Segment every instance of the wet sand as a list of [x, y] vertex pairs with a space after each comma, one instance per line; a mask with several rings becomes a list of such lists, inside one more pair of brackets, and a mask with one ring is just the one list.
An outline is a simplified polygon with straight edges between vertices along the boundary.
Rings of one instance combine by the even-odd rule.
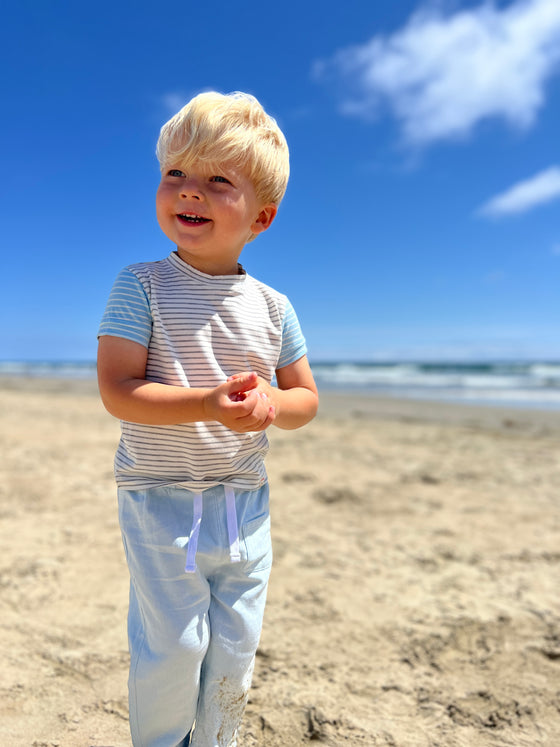
[[[482, 408], [331, 394], [322, 396], [320, 416], [306, 428], [292, 433], [272, 429], [268, 467], [272, 490], [272, 515], [275, 559], [253, 687], [239, 739], [239, 747], [321, 744], [411, 747], [560, 746], [560, 448], [560, 413]], [[128, 662], [125, 625], [129, 582], [118, 528], [112, 462], [120, 428], [99, 403], [94, 383], [0, 378], [0, 437], [2, 444], [0, 598], [0, 744], [10, 747], [122, 747], [129, 745], [126, 686]]]

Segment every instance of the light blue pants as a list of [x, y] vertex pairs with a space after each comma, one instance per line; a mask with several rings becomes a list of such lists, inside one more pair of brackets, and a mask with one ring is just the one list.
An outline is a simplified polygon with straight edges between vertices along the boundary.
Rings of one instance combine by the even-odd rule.
[[231, 490], [228, 511], [223, 485], [211, 488], [198, 495], [182, 488], [168, 487], [137, 491], [119, 490], [119, 517], [131, 579], [128, 631], [131, 660], [129, 678], [130, 727], [134, 747], [235, 747], [237, 730], [247, 701], [256, 651], [260, 636], [272, 556], [267, 484], [255, 492], [235, 492], [234, 506]]

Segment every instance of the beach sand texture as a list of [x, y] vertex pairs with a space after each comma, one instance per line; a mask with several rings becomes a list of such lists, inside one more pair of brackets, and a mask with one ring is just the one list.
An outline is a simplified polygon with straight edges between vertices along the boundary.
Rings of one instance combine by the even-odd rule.
[[[560, 414], [466, 408], [341, 395], [323, 397], [321, 413], [307, 428], [292, 433], [271, 429], [270, 473], [275, 561], [253, 685], [238, 747], [320, 744], [409, 747], [556, 746], [560, 744]], [[129, 743], [126, 686], [128, 661], [126, 635], [128, 580], [118, 527], [112, 464], [119, 426], [102, 408], [92, 382], [0, 381], [1, 454], [0, 667], [0, 746], [5, 747], [126, 747]]]

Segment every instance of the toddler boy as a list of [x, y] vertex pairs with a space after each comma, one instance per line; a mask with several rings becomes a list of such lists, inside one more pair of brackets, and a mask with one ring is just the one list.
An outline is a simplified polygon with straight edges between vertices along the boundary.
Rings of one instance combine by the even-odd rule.
[[265, 430], [272, 424], [285, 429], [299, 428], [313, 418], [317, 409], [317, 393], [298, 320], [287, 298], [248, 275], [237, 261], [245, 244], [270, 227], [285, 191], [289, 172], [288, 148], [282, 132], [252, 95], [205, 93], [195, 97], [162, 128], [157, 147], [162, 176], [156, 198], [157, 222], [177, 248], [164, 260], [131, 265], [117, 276], [99, 331], [98, 374], [100, 392], [107, 410], [121, 420], [122, 434], [115, 460], [120, 525], [131, 579], [128, 629], [130, 656], [129, 695], [131, 735], [134, 747], [233, 747], [248, 694], [261, 627], [272, 558], [267, 479], [263, 462], [268, 446]]

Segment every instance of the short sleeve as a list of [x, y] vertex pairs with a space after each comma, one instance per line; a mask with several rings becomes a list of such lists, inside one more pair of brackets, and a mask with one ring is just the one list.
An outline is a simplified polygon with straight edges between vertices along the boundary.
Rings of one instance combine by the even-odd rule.
[[305, 340], [303, 336], [299, 322], [294, 309], [289, 300], [286, 300], [286, 304], [283, 321], [282, 332], [282, 346], [280, 355], [276, 369], [282, 368], [296, 361], [307, 353], [307, 348]]
[[106, 335], [124, 338], [141, 344], [147, 348], [152, 334], [152, 319], [149, 299], [142, 284], [130, 269], [124, 269], [118, 274], [112, 289], [99, 327], [98, 336]]

